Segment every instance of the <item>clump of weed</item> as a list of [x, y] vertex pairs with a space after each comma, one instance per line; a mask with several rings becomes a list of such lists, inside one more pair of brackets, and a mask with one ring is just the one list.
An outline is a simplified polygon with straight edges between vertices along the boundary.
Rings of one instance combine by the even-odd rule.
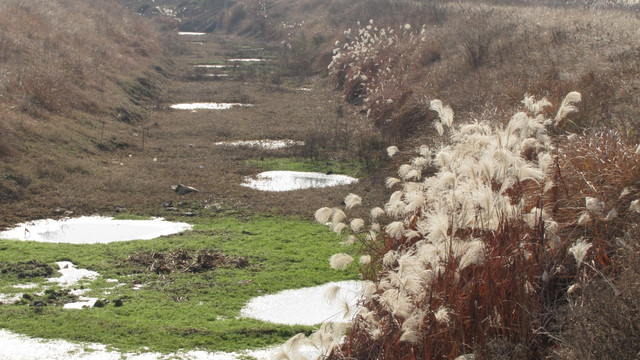
[[[379, 27], [371, 19], [368, 24], [357, 30], [345, 30], [346, 43], [335, 48], [333, 58], [328, 67], [345, 99], [349, 103], [362, 106], [368, 117], [378, 128], [395, 129], [394, 133], [384, 132], [388, 135], [393, 134], [396, 139], [409, 131], [414, 123], [425, 119], [422, 117], [405, 116], [400, 109], [412, 98], [414, 89], [406, 80], [404, 74], [410, 71], [416, 60], [427, 63], [438, 60], [440, 56], [436, 44], [427, 37], [425, 27], [415, 30], [408, 23], [398, 28]], [[413, 102], [412, 107], [420, 106], [418, 102]]]
[[[387, 178], [386, 185], [397, 189], [385, 205], [371, 210], [369, 227], [362, 218], [349, 218], [341, 208], [321, 208], [315, 214], [317, 221], [330, 225], [337, 234], [351, 229], [347, 244], [360, 244], [362, 273], [369, 281], [363, 292], [362, 305], [344, 342], [317, 343], [317, 339], [340, 339], [344, 329], [320, 329], [317, 338], [310, 338], [331, 358], [405, 358], [407, 353], [418, 358], [435, 359], [473, 354], [481, 358], [493, 358], [510, 347], [510, 356], [533, 358], [547, 356], [558, 344], [559, 307], [572, 304], [571, 295], [584, 286], [610, 286], [617, 266], [615, 252], [623, 249], [617, 239], [636, 222], [640, 208], [637, 189], [640, 154], [614, 133], [602, 132], [568, 139], [552, 135], [554, 129], [562, 128], [580, 100], [580, 93], [567, 94], [553, 119], [543, 115], [550, 102], [527, 96], [524, 100], [525, 110], [515, 114], [505, 127], [496, 127], [484, 122], [474, 122], [453, 128], [453, 110], [436, 99], [429, 106], [441, 118], [435, 125], [437, 134], [448, 134], [452, 142], [437, 149], [421, 146], [417, 157], [399, 167], [398, 178]], [[342, 269], [355, 259], [347, 254], [337, 254], [331, 261], [331, 267]], [[351, 193], [344, 200], [346, 210], [361, 205], [363, 199]], [[433, 176], [422, 177], [431, 168], [437, 169]], [[396, 155], [400, 149], [391, 146], [389, 155]]]
[[184, 249], [179, 249], [169, 252], [137, 252], [126, 259], [126, 263], [131, 263], [147, 272], [159, 274], [169, 274], [177, 271], [193, 273], [212, 271], [219, 267], [227, 267], [244, 268], [250, 266], [250, 263], [245, 259], [241, 257], [236, 258], [227, 256], [215, 250], [200, 250], [196, 252]]

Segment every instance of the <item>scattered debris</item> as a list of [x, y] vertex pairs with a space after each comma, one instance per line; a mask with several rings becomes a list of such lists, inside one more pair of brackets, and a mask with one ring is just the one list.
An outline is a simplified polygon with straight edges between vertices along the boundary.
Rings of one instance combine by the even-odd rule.
[[171, 252], [137, 252], [127, 258], [126, 261], [144, 267], [144, 271], [160, 274], [168, 274], [177, 271], [195, 273], [207, 271], [211, 271], [218, 267], [228, 267], [245, 268], [251, 264], [245, 259], [227, 256], [216, 250], [201, 250], [197, 251], [182, 249], [178, 249]]

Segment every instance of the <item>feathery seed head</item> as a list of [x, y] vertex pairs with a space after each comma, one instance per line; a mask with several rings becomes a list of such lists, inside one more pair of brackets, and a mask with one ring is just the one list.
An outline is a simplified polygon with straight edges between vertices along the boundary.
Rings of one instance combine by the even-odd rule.
[[385, 226], [385, 230], [389, 236], [397, 240], [401, 239], [403, 237], [404, 233], [404, 223], [401, 221], [395, 221]]
[[333, 231], [337, 234], [339, 234], [348, 226], [344, 223], [335, 223], [337, 224], [333, 225]]
[[333, 215], [333, 209], [327, 207], [323, 207], [323, 208], [318, 209], [314, 214], [316, 221], [320, 223], [325, 224], [329, 222], [329, 218]]
[[567, 115], [573, 112], [577, 111], [577, 107], [573, 104], [581, 101], [581, 94], [578, 92], [570, 92], [563, 100], [554, 120], [555, 126], [560, 126]]
[[339, 208], [333, 208], [332, 211], [331, 222], [334, 226], [338, 223], [342, 222], [346, 217], [346, 214]]
[[397, 184], [401, 182], [401, 180], [396, 178], [391, 177], [387, 177], [385, 183], [385, 185], [389, 188], [391, 188]]
[[586, 197], [585, 199], [587, 211], [588, 210], [592, 212], [602, 212], [604, 209], [604, 204], [600, 199], [592, 197]]
[[610, 221], [616, 218], [617, 216], [617, 212], [615, 208], [614, 208], [609, 211], [604, 219], [606, 221]]
[[583, 239], [579, 241], [578, 241], [570, 248], [568, 250], [574, 257], [576, 261], [577, 265], [579, 268], [581, 264], [588, 251], [591, 247], [592, 245], [588, 243], [584, 240]]
[[346, 269], [348, 265], [352, 263], [355, 260], [350, 255], [343, 253], [337, 253], [339, 254], [334, 254], [330, 259], [330, 265], [332, 269], [341, 270], [342, 270]]
[[375, 221], [378, 218], [385, 213], [383, 209], [379, 207], [374, 207], [376, 208], [371, 209], [370, 213], [371, 219]]
[[328, 288], [325, 292], [324, 297], [326, 302], [328, 303], [332, 303], [337, 297], [341, 289], [342, 288], [338, 285], [333, 285]]
[[350, 209], [354, 207], [355, 206], [361, 205], [362, 201], [362, 198], [355, 194], [352, 193], [348, 194], [344, 200], [346, 205], [346, 209]]
[[438, 322], [445, 325], [449, 325], [450, 321], [450, 310], [443, 306], [440, 306], [436, 312], [434, 314], [435, 317]]
[[364, 220], [356, 218], [357, 219], [352, 219], [350, 222], [350, 226], [353, 232], [359, 232], [363, 228], [365, 224]]
[[591, 221], [591, 217], [588, 212], [583, 212], [579, 218], [577, 223], [579, 224], [577, 225], [583, 226], [587, 224]]
[[393, 157], [395, 155], [399, 152], [399, 149], [395, 146], [389, 146], [387, 149], [387, 153], [389, 157]]

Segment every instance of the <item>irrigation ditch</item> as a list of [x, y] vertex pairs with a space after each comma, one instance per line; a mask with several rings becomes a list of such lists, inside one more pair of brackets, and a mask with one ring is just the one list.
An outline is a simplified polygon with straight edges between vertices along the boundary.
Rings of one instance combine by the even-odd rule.
[[[346, 194], [363, 185], [357, 179], [358, 167], [336, 161], [312, 159], [304, 156], [309, 150], [307, 139], [335, 125], [335, 96], [324, 88], [293, 82], [275, 85], [270, 79], [276, 59], [260, 46], [235, 43], [235, 39], [207, 34], [181, 33], [188, 50], [177, 60], [177, 73], [158, 90], [162, 102], [143, 119], [131, 119], [140, 126], [138, 146], [114, 151], [118, 158], [110, 163], [113, 187], [120, 190], [98, 200], [114, 210], [115, 219], [103, 218], [85, 223], [62, 219], [28, 223], [0, 236], [0, 299], [1, 357], [9, 359], [79, 358], [86, 359], [121, 358], [165, 358], [206, 359], [269, 358], [277, 345], [299, 332], [310, 334], [322, 320], [344, 321], [350, 316], [339, 311], [341, 304], [320, 309], [328, 282], [343, 287], [343, 301], [357, 302], [356, 266], [340, 273], [329, 268], [328, 259], [339, 247], [335, 234], [311, 220], [316, 207], [329, 201], [339, 205]], [[154, 221], [152, 215], [187, 224], [146, 238], [141, 232], [130, 238], [108, 240], [111, 235], [130, 232], [129, 225]], [[172, 193], [169, 184], [184, 183], [200, 190], [189, 194]], [[314, 321], [287, 320], [287, 316], [304, 316], [305, 312], [314, 316]], [[271, 174], [270, 182], [254, 186], [263, 174]], [[267, 297], [252, 309], [244, 309], [249, 301]], [[281, 294], [277, 304], [272, 296], [287, 290], [290, 297]], [[72, 280], [58, 280], [69, 272]]]

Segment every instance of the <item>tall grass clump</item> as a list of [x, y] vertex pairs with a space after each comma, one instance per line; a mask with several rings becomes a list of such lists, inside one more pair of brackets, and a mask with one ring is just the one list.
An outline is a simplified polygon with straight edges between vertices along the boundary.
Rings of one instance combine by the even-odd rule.
[[344, 33], [346, 40], [344, 44], [336, 43], [337, 47], [328, 68], [335, 80], [338, 88], [342, 91], [345, 101], [363, 108], [368, 118], [378, 127], [394, 133], [395, 137], [407, 133], [415, 121], [422, 119], [424, 112], [419, 111], [420, 105], [414, 112], [414, 116], [405, 113], [400, 116], [400, 109], [411, 100], [414, 91], [406, 76], [418, 62], [426, 64], [440, 60], [440, 54], [437, 46], [426, 34], [425, 26], [419, 29], [414, 29], [407, 23], [397, 28], [387, 27], [378, 27], [371, 19], [368, 24], [356, 30], [347, 29]]
[[[638, 219], [640, 155], [617, 134], [610, 132], [566, 136], [556, 135], [581, 99], [580, 93], [572, 92], [567, 95], [553, 118], [545, 116], [551, 103], [526, 96], [523, 102], [524, 110], [513, 115], [505, 127], [477, 121], [457, 126], [453, 125], [454, 111], [438, 100], [431, 101], [430, 107], [441, 118], [435, 123], [436, 133], [449, 136], [449, 143], [435, 150], [423, 145], [418, 150], [419, 155], [399, 167], [398, 178], [387, 178], [387, 186], [397, 189], [385, 205], [371, 210], [367, 226], [364, 219], [352, 219], [340, 208], [321, 208], [316, 213], [316, 219], [331, 226], [336, 233], [351, 232], [346, 243], [360, 244], [363, 254], [360, 258], [361, 274], [367, 279], [360, 307], [343, 342], [338, 340], [343, 336], [324, 327], [310, 341], [332, 359], [441, 359], [473, 354], [479, 358], [539, 358], [551, 355], [554, 348], [561, 344], [562, 318], [558, 310], [571, 302], [578, 289], [601, 283], [607, 284], [616, 273], [616, 252], [621, 249], [621, 237]], [[332, 260], [332, 266], [343, 269], [354, 259], [343, 254]], [[347, 209], [360, 205], [363, 200], [351, 193], [345, 200]], [[335, 339], [331, 346], [325, 346], [316, 339]], [[394, 156], [400, 149], [391, 146], [388, 153]], [[423, 177], [429, 171], [436, 171], [433, 176]]]

